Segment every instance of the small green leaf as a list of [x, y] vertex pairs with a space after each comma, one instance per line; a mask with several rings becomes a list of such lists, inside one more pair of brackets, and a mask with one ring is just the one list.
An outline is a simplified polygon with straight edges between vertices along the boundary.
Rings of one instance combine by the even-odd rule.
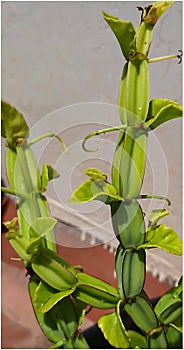
[[77, 317], [78, 323], [80, 325], [82, 324], [85, 316], [86, 310], [85, 311], [87, 304], [83, 302], [74, 298], [72, 300], [74, 308], [75, 308], [75, 312]]
[[58, 178], [60, 175], [56, 170], [51, 167], [53, 166], [51, 166], [46, 163], [44, 163], [42, 167], [41, 184], [41, 189], [44, 190], [45, 190], [47, 186], [49, 181], [53, 179]]
[[77, 204], [79, 204], [92, 201], [93, 200], [99, 200], [107, 204], [110, 204], [110, 202], [117, 201], [123, 201], [123, 198], [118, 195], [115, 187], [109, 183], [103, 180], [96, 180], [91, 179], [87, 180], [82, 184], [74, 191], [69, 199], [69, 202]]
[[182, 106], [174, 101], [165, 99], [154, 99], [150, 101], [147, 119], [146, 123], [152, 131], [154, 129], [165, 122], [166, 122], [173, 119], [182, 117]]
[[87, 175], [93, 180], [99, 179], [100, 181], [100, 179], [105, 181], [107, 180], [107, 176], [109, 175], [103, 173], [103, 172], [95, 168], [87, 168], [85, 171], [86, 175]]
[[47, 186], [49, 181], [48, 174], [48, 168], [46, 163], [45, 162], [42, 166], [41, 182], [41, 188], [42, 190], [46, 189]]
[[49, 349], [60, 349], [64, 348], [63, 344], [64, 346], [66, 344], [66, 340], [61, 340], [57, 342], [49, 347]]
[[128, 335], [124, 326], [121, 320], [121, 318], [119, 314], [119, 308], [117, 308], [117, 310], [111, 314], [107, 314], [101, 317], [98, 322], [98, 325], [102, 332], [103, 332], [104, 336], [111, 345], [116, 348], [130, 348], [130, 341]]
[[51, 217], [37, 217], [32, 223], [30, 227], [30, 229], [29, 233], [30, 237], [34, 238], [35, 237], [42, 236], [42, 237], [48, 232], [56, 225], [57, 221], [57, 220]]
[[165, 209], [154, 209], [150, 214], [148, 219], [149, 221], [149, 226], [154, 227], [152, 226], [156, 227], [157, 224], [159, 220], [160, 220], [164, 217], [170, 214], [170, 211], [169, 211]]
[[64, 291], [59, 292], [55, 289], [50, 286], [46, 283], [42, 281], [41, 281], [38, 286], [36, 290], [34, 300], [34, 304], [35, 306], [38, 311], [39, 312], [43, 314], [47, 312], [53, 308], [56, 304], [66, 297], [70, 295], [71, 295], [74, 290], [72, 289], [71, 289]]
[[28, 254], [32, 254], [37, 247], [39, 247], [40, 243], [41, 243], [42, 239], [49, 231], [53, 229], [57, 222], [57, 220], [51, 217], [38, 217], [40, 218], [36, 218], [32, 223], [29, 230], [29, 234], [31, 241], [31, 242], [27, 248], [26, 251]]
[[100, 279], [85, 273], [80, 273], [80, 271], [77, 275], [78, 279], [78, 285], [83, 285], [93, 287], [98, 290], [99, 290], [103, 291], [107, 293], [111, 296], [118, 300], [119, 296], [118, 295], [117, 289], [108, 283]]
[[149, 22], [149, 18], [153, 16], [154, 16], [154, 20], [153, 21], [150, 19], [152, 24], [155, 24], [156, 22], [160, 17], [174, 2], [175, 1], [154, 1], [152, 5], [151, 9], [150, 9], [147, 17], [144, 17], [144, 20], [147, 22]]
[[121, 48], [123, 54], [126, 60], [128, 60], [130, 54], [134, 54], [136, 52], [135, 35], [135, 30], [131, 22], [126, 21], [122, 21], [118, 18], [107, 13], [103, 12], [103, 15], [105, 20], [111, 28], [117, 39]]
[[131, 348], [133, 349], [137, 348], [146, 349], [148, 348], [148, 346], [145, 336], [144, 336], [141, 334], [133, 330], [128, 330], [127, 332], [128, 336], [131, 340]]
[[17, 145], [17, 142], [23, 141], [25, 139], [29, 136], [29, 129], [25, 120], [23, 116], [16, 108], [12, 106], [8, 103], [2, 100], [1, 105], [2, 129], [2, 137], [6, 138], [6, 140], [10, 148], [15, 150]]
[[85, 338], [81, 332], [80, 334], [75, 337], [74, 342], [74, 348], [77, 349], [89, 349], [88, 343], [87, 342]]
[[3, 224], [6, 228], [8, 230], [5, 235], [7, 239], [10, 239], [8, 240], [15, 238], [20, 235], [20, 231], [18, 226], [17, 223], [18, 219], [19, 218], [15, 217], [13, 219], [9, 221], [3, 222]]
[[182, 255], [182, 242], [181, 240], [175, 231], [171, 228], [166, 227], [163, 223], [154, 229], [151, 229], [147, 231], [146, 236], [146, 243], [143, 244], [138, 247], [138, 249], [144, 248], [143, 249], [155, 248], [159, 248], [165, 251], [175, 255]]
[[181, 296], [182, 291], [182, 287], [180, 283], [179, 282], [178, 286], [174, 287], [165, 293], [159, 300], [156, 305], [154, 310], [157, 315], [157, 317], [160, 317], [160, 315], [173, 305], [174, 305], [179, 302], [182, 302], [182, 294]]
[[29, 240], [22, 235], [17, 235], [14, 237], [8, 237], [6, 238], [10, 239], [10, 243], [13, 248], [23, 261], [27, 262], [31, 260], [31, 256], [27, 254], [27, 248], [29, 244]]
[[70, 290], [58, 292], [51, 295], [50, 296], [40, 307], [38, 311], [42, 313], [46, 313], [47, 312], [51, 309], [52, 309], [54, 305], [55, 305], [64, 298], [69, 295], [73, 293], [74, 290], [72, 289], [68, 289]]
[[181, 327], [172, 327], [174, 326], [170, 324], [167, 328], [166, 332], [166, 336], [168, 343], [170, 347], [170, 349], [181, 349], [183, 348], [182, 343], [183, 339], [183, 335], [181, 329]]

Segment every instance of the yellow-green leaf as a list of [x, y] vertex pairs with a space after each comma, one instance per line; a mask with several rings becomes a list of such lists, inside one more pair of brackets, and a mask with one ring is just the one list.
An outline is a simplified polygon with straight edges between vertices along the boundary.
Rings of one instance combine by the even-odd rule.
[[86, 175], [87, 175], [92, 179], [94, 180], [99, 179], [106, 181], [107, 180], [107, 176], [109, 175], [103, 173], [102, 171], [95, 168], [87, 168], [85, 171]]
[[135, 30], [131, 22], [125, 21], [120, 20], [119, 18], [103, 12], [103, 15], [105, 20], [111, 28], [117, 39], [121, 48], [123, 54], [127, 61], [129, 58], [130, 53], [133, 54], [136, 52], [135, 37]]
[[1, 105], [1, 109], [2, 129], [2, 137], [6, 138], [6, 140], [10, 148], [15, 150], [16, 148], [17, 142], [23, 141], [25, 139], [29, 136], [29, 129], [27, 124], [23, 116], [16, 108], [12, 106], [8, 103], [2, 100]]
[[155, 227], [157, 225], [158, 221], [162, 219], [164, 217], [170, 214], [170, 211], [169, 211], [165, 209], [154, 209], [150, 214], [148, 219], [149, 223], [149, 225], [153, 227], [153, 226]]
[[116, 311], [110, 314], [105, 315], [100, 318], [98, 322], [98, 325], [102, 332], [103, 332], [104, 336], [111, 345], [116, 348], [130, 348], [130, 342], [129, 340], [128, 335], [119, 315], [118, 314], [117, 309]]
[[159, 248], [165, 251], [175, 255], [182, 255], [182, 242], [181, 240], [175, 231], [171, 228], [166, 227], [165, 224], [162, 224], [155, 228], [156, 229], [151, 229], [147, 231], [146, 238], [146, 243], [143, 244], [138, 247], [138, 249], [145, 248], [143, 249], [154, 248]]
[[121, 201], [124, 199], [118, 195], [115, 187], [109, 183], [103, 180], [98, 180], [90, 179], [88, 180], [87, 180], [82, 184], [74, 191], [69, 199], [69, 202], [77, 204], [79, 204], [92, 201], [93, 200], [99, 200], [107, 204], [108, 204], [113, 201]]
[[166, 99], [154, 99], [150, 101], [147, 119], [146, 123], [152, 131], [154, 129], [165, 122], [166, 122], [173, 119], [182, 117], [182, 106], [174, 101]]

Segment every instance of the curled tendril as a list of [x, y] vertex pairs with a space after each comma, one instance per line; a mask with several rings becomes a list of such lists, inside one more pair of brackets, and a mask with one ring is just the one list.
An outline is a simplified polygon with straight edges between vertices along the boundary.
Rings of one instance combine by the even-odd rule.
[[179, 65], [182, 61], [183, 51], [182, 50], [178, 50], [179, 54], [177, 56], [178, 60], [179, 59], [178, 63]]
[[87, 149], [85, 145], [86, 145], [86, 141], [90, 138], [94, 136], [98, 136], [98, 135], [107, 133], [112, 131], [125, 130], [127, 129], [127, 126], [125, 125], [119, 125], [121, 126], [117, 126], [109, 128], [98, 130], [89, 134], [83, 139], [82, 146], [83, 150], [87, 151], [88, 152], [95, 152], [99, 150], [97, 149]]
[[171, 202], [170, 199], [164, 196], [150, 195], [141, 195], [137, 198], [144, 199], [149, 199], [153, 198], [157, 199], [164, 200], [167, 202], [168, 206], [171, 206]]
[[42, 135], [36, 138], [35, 139], [28, 142], [27, 141], [27, 146], [29, 147], [31, 146], [37, 142], [38, 142], [46, 138], [51, 137], [49, 138], [53, 138], [55, 137], [61, 144], [66, 153], [68, 153], [68, 151], [67, 147], [64, 142], [58, 135], [51, 132], [49, 132], [47, 133]]

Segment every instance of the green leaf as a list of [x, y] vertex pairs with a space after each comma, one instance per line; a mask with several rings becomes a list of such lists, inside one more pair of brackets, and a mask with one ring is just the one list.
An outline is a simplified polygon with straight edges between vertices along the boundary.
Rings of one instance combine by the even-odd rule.
[[99, 200], [107, 204], [109, 204], [114, 201], [121, 201], [124, 199], [118, 195], [115, 187], [109, 183], [103, 180], [96, 180], [90, 179], [88, 180], [87, 180], [82, 184], [74, 191], [69, 199], [69, 202], [77, 204], [79, 204], [92, 201], [93, 200]]
[[168, 309], [172, 306], [174, 305], [182, 302], [182, 286], [180, 282], [178, 285], [179, 286], [174, 287], [165, 293], [159, 300], [156, 305], [154, 310], [157, 315], [158, 318]]
[[127, 332], [128, 336], [131, 340], [131, 348], [135, 349], [136, 348], [147, 349], [148, 347], [148, 346], [145, 336], [144, 336], [141, 334], [133, 330], [128, 330]]
[[60, 349], [64, 348], [65, 343], [66, 345], [66, 340], [62, 340], [58, 342], [57, 342], [49, 347], [49, 349]]
[[10, 239], [10, 243], [13, 248], [23, 261], [27, 262], [31, 260], [31, 256], [27, 254], [27, 248], [29, 244], [29, 240], [27, 240], [27, 238], [22, 235], [18, 236], [19, 235], [15, 236], [17, 237], [7, 238]]
[[105, 20], [111, 28], [117, 39], [121, 48], [123, 54], [126, 60], [130, 59], [129, 58], [130, 53], [133, 54], [136, 52], [135, 35], [135, 30], [131, 22], [118, 20], [120, 19], [119, 18], [103, 12], [103, 15]]
[[[79, 314], [83, 313], [83, 309], [85, 306], [85, 304], [76, 304], [73, 298], [69, 296], [62, 297], [60, 293], [56, 290], [45, 283], [46, 282], [40, 281], [37, 285], [34, 291], [34, 295], [32, 295], [32, 300], [35, 311], [37, 315], [42, 321], [42, 327], [47, 325], [43, 324], [45, 319], [47, 320], [48, 314], [51, 318], [54, 318], [55, 324], [55, 329], [59, 328], [61, 331], [61, 338], [59, 339], [57, 338], [53, 341], [57, 342], [61, 340], [66, 341], [70, 339], [75, 333], [78, 327], [80, 319]], [[48, 311], [44, 310], [44, 305], [48, 307]], [[59, 293], [62, 298], [59, 300], [55, 300], [58, 298], [59, 299]], [[76, 310], [76, 305], [81, 310]], [[42, 312], [45, 311], [45, 313]]]
[[81, 325], [84, 319], [86, 311], [85, 309], [86, 309], [87, 304], [81, 301], [74, 298], [72, 300], [76, 315], [77, 316], [78, 324]]
[[46, 313], [47, 312], [55, 306], [53, 305], [55, 305], [64, 298], [69, 295], [72, 294], [73, 290], [74, 289], [71, 289], [64, 291], [59, 292], [42, 281], [39, 285], [35, 294], [35, 305], [41, 305], [38, 307], [38, 311], [42, 313]]
[[78, 273], [77, 276], [78, 280], [78, 284], [76, 289], [74, 293], [73, 292], [74, 297], [80, 300], [89, 305], [102, 309], [111, 309], [115, 307], [119, 299], [119, 295], [116, 289], [112, 286], [106, 282], [90, 275], [83, 273]]
[[53, 166], [51, 166], [46, 163], [44, 163], [42, 167], [41, 184], [41, 188], [42, 190], [46, 189], [47, 186], [49, 181], [53, 179], [58, 178], [60, 175], [56, 170], [51, 167]]
[[78, 279], [78, 285], [81, 285], [90, 286], [105, 292], [110, 293], [108, 294], [114, 297], [118, 300], [118, 294], [117, 289], [113, 287], [113, 286], [106, 282], [100, 279], [85, 273], [80, 273], [80, 271], [77, 275]]
[[116, 311], [110, 314], [107, 314], [101, 317], [98, 322], [98, 325], [102, 332], [103, 332], [104, 336], [111, 345], [116, 348], [130, 348], [130, 341], [128, 335], [124, 326], [121, 320], [121, 318], [119, 314], [119, 308], [118, 306]]
[[34, 249], [39, 246], [43, 237], [51, 230], [53, 229], [57, 222], [57, 220], [51, 217], [38, 217], [40, 218], [36, 218], [32, 223], [29, 230], [29, 234], [31, 241], [31, 242], [27, 248], [26, 252], [29, 254], [33, 253]]
[[156, 227], [159, 220], [160, 220], [164, 217], [170, 214], [170, 211], [169, 211], [165, 209], [154, 209], [150, 214], [148, 219], [149, 221], [149, 226], [154, 227]]
[[173, 326], [171, 325], [167, 327], [166, 333], [166, 337], [169, 344], [169, 348], [172, 349], [182, 349], [182, 344], [183, 336], [181, 331], [179, 330], [181, 329], [173, 328]]
[[165, 99], [154, 99], [150, 101], [147, 119], [146, 123], [152, 131], [154, 129], [165, 122], [166, 122], [173, 119], [182, 117], [182, 106], [174, 101]]
[[[56, 316], [61, 327], [64, 331], [67, 339], [69, 340], [76, 334], [79, 325], [77, 316], [75, 308], [73, 302], [73, 298], [70, 296], [67, 297], [63, 299], [56, 305], [54, 307], [51, 311], [56, 311]], [[48, 313], [44, 314], [47, 315], [47, 314]]]
[[65, 341], [65, 335], [63, 330], [58, 321], [57, 314], [57, 304], [54, 309], [50, 311], [45, 314], [39, 313], [38, 309], [40, 306], [40, 304], [36, 305], [34, 301], [35, 297], [36, 290], [40, 282], [39, 278], [37, 276], [33, 275], [30, 280], [29, 283], [29, 291], [32, 303], [37, 320], [42, 330], [48, 339], [52, 342], [56, 343], [60, 341]]
[[75, 337], [74, 342], [74, 348], [77, 349], [89, 349], [88, 343], [87, 342], [85, 338], [81, 332], [80, 334]]
[[102, 171], [95, 168], [88, 168], [85, 170], [85, 174], [89, 176], [90, 178], [94, 180], [99, 179], [100, 181], [100, 179], [105, 181], [107, 180], [107, 176], [109, 175], [103, 173]]
[[144, 248], [143, 249], [155, 248], [159, 248], [165, 251], [175, 255], [182, 255], [182, 242], [176, 232], [171, 228], [166, 227], [163, 223], [154, 229], [151, 229], [147, 231], [146, 236], [146, 243], [143, 244], [138, 247], [138, 249]]
[[51, 217], [37, 217], [32, 223], [30, 227], [30, 232], [29, 230], [30, 237], [34, 238], [35, 237], [42, 236], [42, 237], [48, 232], [56, 225], [57, 221], [57, 220]]
[[2, 136], [4, 139], [5, 137], [8, 144], [11, 149], [15, 150], [17, 145], [17, 142], [23, 141], [24, 139], [28, 138], [29, 134], [29, 129], [25, 120], [23, 116], [16, 108], [12, 106], [8, 103], [2, 100], [1, 105], [1, 109], [2, 129]]
[[152, 6], [147, 17], [148, 18], [144, 17], [144, 20], [148, 22], [149, 22], [149, 18], [152, 16], [154, 16], [154, 20], [153, 24], [157, 23], [156, 22], [160, 17], [174, 2], [175, 1], [156, 1], [154, 2], [153, 2]]

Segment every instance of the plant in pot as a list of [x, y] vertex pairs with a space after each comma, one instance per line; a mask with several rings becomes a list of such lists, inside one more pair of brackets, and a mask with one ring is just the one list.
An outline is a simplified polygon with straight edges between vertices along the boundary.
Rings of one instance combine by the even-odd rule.
[[24, 264], [30, 277], [29, 282], [29, 293], [37, 320], [46, 337], [53, 343], [52, 348], [89, 348], [88, 339], [79, 329], [86, 313], [94, 307], [110, 311], [99, 319], [98, 325], [110, 346], [117, 348], [181, 348], [182, 330], [182, 280], [162, 296], [153, 306], [144, 290], [146, 267], [146, 249], [160, 248], [171, 254], [182, 255], [182, 243], [175, 231], [171, 228], [159, 223], [160, 219], [169, 214], [168, 209], [158, 208], [150, 212], [147, 228], [141, 204], [142, 200], [148, 198], [160, 198], [170, 205], [170, 199], [157, 195], [146, 195], [141, 193], [145, 167], [147, 138], [154, 129], [163, 123], [182, 116], [182, 107], [174, 101], [160, 98], [149, 101], [149, 63], [165, 59], [176, 58], [181, 59], [181, 54], [153, 59], [148, 58], [154, 26], [159, 18], [174, 3], [157, 1], [144, 9], [138, 8], [141, 12], [141, 22], [135, 30], [131, 22], [121, 21], [116, 17], [103, 13], [105, 19], [117, 38], [126, 61], [123, 70], [120, 89], [119, 108], [121, 125], [97, 131], [86, 136], [82, 144], [86, 151], [86, 141], [92, 136], [119, 130], [119, 134], [112, 167], [112, 184], [102, 170], [94, 168], [86, 168], [86, 174], [89, 178], [74, 191], [69, 200], [73, 203], [84, 203], [94, 200], [98, 200], [111, 207], [111, 216], [114, 233], [119, 243], [116, 253], [115, 266], [118, 285], [117, 289], [100, 279], [85, 273], [81, 266], [73, 266], [57, 254], [54, 233], [55, 219], [50, 214], [45, 192], [49, 181], [59, 176], [56, 170], [44, 162], [41, 172], [31, 149], [32, 145], [45, 137], [55, 137], [66, 148], [59, 136], [49, 133], [41, 136], [34, 140], [29, 140], [29, 129], [23, 115], [8, 103], [2, 101], [2, 136], [7, 140], [6, 167], [10, 188], [2, 187], [2, 191], [17, 196], [17, 217], [10, 221], [4, 223], [7, 229], [6, 236]]

